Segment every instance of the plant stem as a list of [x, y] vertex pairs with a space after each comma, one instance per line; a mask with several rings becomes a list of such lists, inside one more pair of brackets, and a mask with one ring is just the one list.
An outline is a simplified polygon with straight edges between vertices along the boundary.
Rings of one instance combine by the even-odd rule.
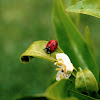
[[76, 79], [76, 76], [73, 72], [72, 74]]
[[77, 72], [77, 70], [73, 65], [74, 70]]

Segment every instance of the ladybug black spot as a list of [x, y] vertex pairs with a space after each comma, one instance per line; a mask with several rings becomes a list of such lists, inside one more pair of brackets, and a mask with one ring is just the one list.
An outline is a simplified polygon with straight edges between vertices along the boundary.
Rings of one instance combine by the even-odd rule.
[[49, 41], [49, 43], [50, 43], [50, 42]]
[[53, 45], [54, 47], [54, 44]]
[[54, 47], [54, 49], [55, 49], [55, 48]]

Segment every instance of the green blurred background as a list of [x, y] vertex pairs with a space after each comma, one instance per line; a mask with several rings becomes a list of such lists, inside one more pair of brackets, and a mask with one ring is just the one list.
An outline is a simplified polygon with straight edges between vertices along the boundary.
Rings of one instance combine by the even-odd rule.
[[[24, 96], [29, 96], [38, 93], [43, 93], [48, 86], [50, 85], [50, 81], [55, 72], [55, 66], [50, 62], [42, 59], [36, 58], [32, 59], [30, 63], [28, 64], [24, 64], [20, 62], [19, 58], [22, 53], [35, 41], [40, 40], [48, 40], [55, 39], [55, 35], [53, 30], [52, 19], [52, 14], [53, 0], [41, 0], [43, 1], [37, 0], [0, 0], [0, 43], [1, 47], [0, 52], [0, 59], [1, 63], [0, 64], [0, 100], [14, 100], [14, 98], [18, 98]], [[100, 58], [100, 19], [86, 15], [80, 15], [80, 22], [78, 26], [80, 32], [84, 35], [86, 24], [90, 27], [91, 36], [92, 35], [95, 47], [95, 51], [97, 64], [99, 68], [100, 62], [99, 60]], [[74, 18], [73, 16], [73, 20], [75, 20]]]

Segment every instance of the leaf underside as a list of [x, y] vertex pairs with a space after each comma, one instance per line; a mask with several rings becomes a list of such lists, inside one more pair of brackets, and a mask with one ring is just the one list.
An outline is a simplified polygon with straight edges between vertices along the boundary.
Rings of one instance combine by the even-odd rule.
[[94, 76], [90, 70], [87, 69], [77, 72], [76, 77], [75, 83], [75, 87], [81, 92], [85, 92], [90, 93], [97, 92], [98, 90], [98, 85], [96, 80]]
[[78, 2], [74, 5], [71, 6], [66, 9], [66, 11], [71, 12], [80, 13], [89, 15], [94, 16], [98, 18], [100, 18], [100, 0], [84, 0], [79, 2]]

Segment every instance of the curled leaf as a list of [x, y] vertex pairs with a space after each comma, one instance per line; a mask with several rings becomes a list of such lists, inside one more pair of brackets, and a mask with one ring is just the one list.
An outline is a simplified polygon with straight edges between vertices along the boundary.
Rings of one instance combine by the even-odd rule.
[[42, 58], [48, 60], [52, 62], [55, 62], [56, 60], [56, 53], [62, 53], [63, 52], [58, 46], [56, 50], [57, 51], [52, 52], [51, 55], [46, 53], [47, 52], [43, 49], [46, 48], [46, 43], [47, 45], [48, 41], [37, 41], [33, 43], [30, 45], [30, 46], [20, 57], [21, 62], [26, 63], [28, 63], [31, 59], [31, 58], [35, 57]]
[[75, 88], [76, 88], [81, 92], [85, 92], [90, 93], [99, 91], [98, 90], [98, 85], [96, 80], [93, 74], [90, 70], [86, 69], [82, 70], [82, 68], [78, 73], [77, 71], [75, 83]]

